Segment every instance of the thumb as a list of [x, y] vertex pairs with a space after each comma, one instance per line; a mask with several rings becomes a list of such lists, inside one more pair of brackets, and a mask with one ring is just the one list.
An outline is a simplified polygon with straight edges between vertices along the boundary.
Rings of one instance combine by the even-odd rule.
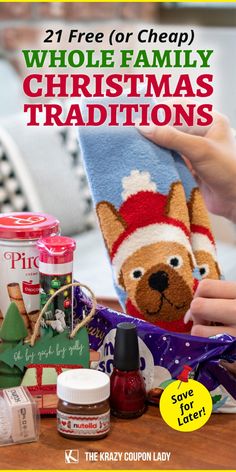
[[208, 139], [200, 136], [192, 135], [188, 134], [177, 129], [171, 126], [137, 126], [138, 131], [142, 134], [147, 138], [160, 146], [170, 149], [174, 150], [186, 156], [190, 161], [193, 164], [204, 155], [206, 154], [206, 146], [210, 144]]

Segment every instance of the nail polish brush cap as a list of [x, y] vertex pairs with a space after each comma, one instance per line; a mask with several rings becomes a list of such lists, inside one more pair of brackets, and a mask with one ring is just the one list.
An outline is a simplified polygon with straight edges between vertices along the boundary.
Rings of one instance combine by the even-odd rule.
[[122, 322], [117, 325], [117, 329], [115, 341], [114, 358], [114, 367], [122, 371], [131, 371], [139, 369], [139, 351], [137, 331], [136, 327], [133, 323], [129, 322]]

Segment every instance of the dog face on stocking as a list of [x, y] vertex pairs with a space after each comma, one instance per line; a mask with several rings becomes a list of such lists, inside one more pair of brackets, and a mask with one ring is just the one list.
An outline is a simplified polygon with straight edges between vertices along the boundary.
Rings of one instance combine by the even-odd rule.
[[160, 321], [175, 321], [181, 319], [189, 307], [192, 297], [192, 272], [193, 268], [192, 261], [188, 253], [184, 247], [177, 243], [158, 242], [158, 243], [144, 247], [139, 250], [126, 260], [122, 267], [119, 280], [121, 285], [127, 292], [132, 303], [143, 315], [146, 320], [153, 323]]
[[[172, 184], [169, 194], [164, 196], [152, 191], [145, 190], [132, 195], [118, 210], [108, 202], [100, 202], [97, 206], [97, 212], [104, 237], [114, 268], [117, 282], [127, 293], [128, 300], [127, 307], [129, 313], [156, 324], [167, 323], [181, 320], [188, 309], [192, 299], [194, 281], [193, 276], [194, 261], [188, 237], [189, 231], [189, 219], [183, 187], [179, 181]], [[132, 204], [139, 206], [135, 209], [136, 215], [132, 218]], [[145, 202], [149, 202], [145, 211]], [[134, 223], [135, 217], [138, 224]], [[137, 218], [140, 217], [141, 224]]]

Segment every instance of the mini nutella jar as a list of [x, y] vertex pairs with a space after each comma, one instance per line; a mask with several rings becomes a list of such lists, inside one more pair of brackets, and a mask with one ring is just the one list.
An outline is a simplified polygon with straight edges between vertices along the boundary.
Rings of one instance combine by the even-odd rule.
[[59, 221], [52, 216], [46, 214], [25, 212], [17, 213], [10, 213], [0, 214], [0, 265], [1, 269], [0, 292], [0, 318], [4, 317], [9, 305], [13, 301], [16, 303], [27, 328], [30, 334], [38, 316], [40, 306], [39, 283], [39, 251], [37, 245], [38, 239], [59, 234]]
[[108, 433], [110, 429], [110, 407], [109, 403], [110, 389], [110, 379], [108, 375], [102, 372], [91, 369], [86, 369], [81, 368], [66, 371], [60, 374], [57, 379], [57, 395], [59, 399], [57, 409], [57, 426], [58, 432], [67, 438], [76, 439], [100, 439], [105, 437]]

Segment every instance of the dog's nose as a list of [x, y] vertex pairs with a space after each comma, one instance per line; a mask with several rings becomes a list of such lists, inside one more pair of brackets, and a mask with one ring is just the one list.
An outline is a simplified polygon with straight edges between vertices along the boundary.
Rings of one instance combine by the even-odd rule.
[[160, 292], [161, 293], [166, 289], [168, 288], [169, 284], [169, 279], [168, 274], [164, 271], [159, 271], [152, 274], [151, 275], [148, 280], [149, 284], [149, 285], [152, 289]]

